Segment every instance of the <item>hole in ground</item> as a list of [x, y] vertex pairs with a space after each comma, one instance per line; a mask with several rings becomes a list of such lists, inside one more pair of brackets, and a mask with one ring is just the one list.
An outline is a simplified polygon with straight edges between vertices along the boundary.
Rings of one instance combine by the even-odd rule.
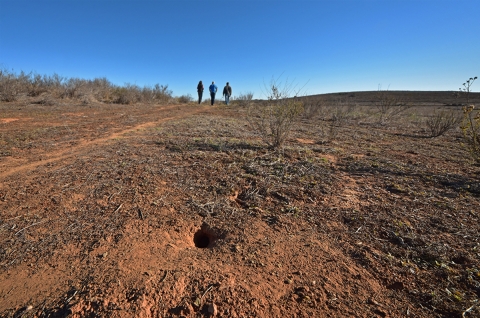
[[196, 248], [208, 248], [217, 238], [217, 236], [208, 225], [204, 223], [203, 225], [202, 223], [201, 229], [197, 231], [194, 235], [193, 240]]
[[206, 233], [202, 233], [204, 232], [200, 230], [196, 232], [194, 236], [194, 243], [197, 248], [206, 248], [210, 245], [211, 239]]

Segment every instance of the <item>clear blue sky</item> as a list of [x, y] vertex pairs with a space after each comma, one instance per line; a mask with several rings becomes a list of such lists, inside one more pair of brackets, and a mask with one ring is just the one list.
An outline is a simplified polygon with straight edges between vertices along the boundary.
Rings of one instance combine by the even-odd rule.
[[[127, 83], [141, 85], [168, 84], [175, 96], [186, 94], [196, 95], [196, 85], [200, 79], [208, 85], [213, 79], [221, 89], [229, 80], [235, 94], [253, 92], [255, 98], [264, 98], [264, 86], [275, 76], [296, 83], [307, 95], [333, 92], [375, 90], [379, 88], [394, 90], [457, 90], [466, 79], [480, 75], [480, 0], [222, 0], [64, 0], [60, 1], [38, 0], [0, 0], [0, 67], [17, 73], [21, 71], [88, 79], [105, 77], [118, 86]], [[480, 81], [472, 85], [473, 91], [480, 91]]]

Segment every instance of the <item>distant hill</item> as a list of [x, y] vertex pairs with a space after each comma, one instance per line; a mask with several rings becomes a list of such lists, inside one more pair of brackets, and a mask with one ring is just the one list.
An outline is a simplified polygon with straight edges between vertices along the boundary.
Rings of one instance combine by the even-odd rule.
[[[323, 94], [313, 95], [302, 97], [300, 98], [317, 99], [321, 99], [327, 102], [332, 102], [347, 99], [354, 101], [359, 104], [371, 104], [379, 100], [379, 93], [387, 94], [390, 96], [398, 98], [404, 101], [418, 105], [441, 105], [458, 106], [466, 104], [466, 94], [461, 94], [457, 99], [454, 95], [458, 91], [358, 91], [356, 92], [343, 92]], [[480, 92], [470, 92], [470, 104], [480, 105]]]

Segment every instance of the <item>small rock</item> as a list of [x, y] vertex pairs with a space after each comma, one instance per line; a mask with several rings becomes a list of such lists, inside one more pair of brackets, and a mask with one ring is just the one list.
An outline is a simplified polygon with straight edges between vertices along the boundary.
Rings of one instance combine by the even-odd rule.
[[290, 279], [285, 279], [284, 282], [286, 284], [291, 284], [293, 281]]
[[187, 304], [184, 306], [184, 310], [183, 310], [186, 315], [189, 316], [187, 315], [192, 315], [194, 312], [194, 310], [191, 304]]
[[213, 303], [211, 303], [210, 305], [209, 303], [208, 309], [208, 313], [213, 316], [216, 316], [218, 312], [217, 306]]

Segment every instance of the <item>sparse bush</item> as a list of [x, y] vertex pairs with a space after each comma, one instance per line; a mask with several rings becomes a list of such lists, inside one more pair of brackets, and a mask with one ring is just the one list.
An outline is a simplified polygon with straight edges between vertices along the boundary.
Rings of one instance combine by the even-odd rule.
[[281, 147], [287, 138], [294, 124], [299, 116], [304, 111], [303, 103], [295, 97], [290, 97], [293, 90], [292, 86], [287, 82], [283, 86], [276, 80], [272, 79], [269, 86], [264, 85], [267, 91], [267, 102], [261, 105], [250, 105], [248, 109], [247, 119], [251, 128], [260, 135], [263, 140], [269, 147], [276, 148]]
[[458, 125], [461, 120], [459, 118], [454, 111], [440, 111], [427, 118], [425, 122], [427, 129], [430, 133], [430, 137], [438, 137], [443, 135], [450, 130]]
[[91, 82], [92, 90], [92, 94], [97, 101], [104, 102], [112, 102], [112, 96], [113, 84], [108, 81], [108, 79], [104, 78], [97, 78], [92, 81]]
[[303, 118], [306, 119], [314, 119], [318, 117], [323, 120], [326, 120], [326, 102], [322, 99], [316, 99], [306, 98], [304, 101], [304, 107]]
[[11, 102], [17, 100], [17, 96], [20, 92], [20, 83], [16, 76], [12, 73], [7, 70], [0, 70], [0, 101]]
[[42, 99], [34, 102], [45, 104], [52, 104], [55, 98], [66, 98], [79, 100], [84, 104], [96, 100], [102, 102], [110, 102], [122, 104], [131, 104], [139, 102], [151, 103], [156, 102], [165, 103], [171, 100], [172, 94], [167, 85], [162, 85], [156, 84], [153, 88], [146, 86], [142, 88], [136, 85], [126, 84], [122, 87], [113, 85], [105, 78], [97, 78], [93, 80], [88, 80], [76, 78], [66, 78], [54, 73], [50, 76], [22, 72], [18, 75], [7, 70], [0, 70], [0, 100], [8, 102], [17, 100], [19, 95], [23, 94], [32, 97], [36, 97], [45, 94]]
[[234, 98], [234, 104], [238, 105], [240, 107], [248, 107], [252, 101], [253, 97], [253, 93], [249, 92], [245, 93], [242, 93], [237, 97]]
[[385, 124], [392, 119], [397, 116], [411, 107], [411, 105], [406, 102], [400, 97], [393, 95], [389, 91], [385, 91], [379, 90], [376, 96], [376, 100], [377, 100], [375, 104], [377, 108], [379, 116], [379, 120], [378, 120], [380, 124]]
[[178, 97], [177, 96], [177, 101], [178, 103], [187, 104], [193, 102], [194, 99], [193, 98], [190, 94], [185, 94], [187, 95], [182, 95]]
[[121, 87], [117, 87], [114, 89], [113, 96], [114, 94], [113, 102], [119, 104], [134, 104], [140, 101], [141, 90], [137, 85], [133, 85], [128, 83], [124, 85], [126, 86]]
[[331, 112], [330, 124], [329, 129], [329, 133], [328, 135], [329, 139], [335, 139], [338, 133], [338, 129], [346, 124], [348, 120], [352, 117], [354, 113], [356, 108], [356, 104], [351, 102], [347, 99], [343, 100], [337, 100], [335, 104], [330, 108]]
[[28, 92], [28, 96], [35, 97], [40, 95], [43, 93], [47, 92], [47, 89], [45, 85], [41, 75], [37, 74], [32, 74], [31, 76], [29, 89]]
[[460, 128], [461, 128], [463, 135], [463, 145], [469, 152], [472, 158], [478, 163], [480, 163], [480, 112], [475, 109], [474, 105], [472, 105], [463, 108], [464, 115], [462, 124]]
[[172, 96], [172, 91], [168, 89], [168, 85], [163, 85], [155, 84], [153, 91], [154, 93], [154, 99], [156, 102], [167, 103], [171, 100]]

